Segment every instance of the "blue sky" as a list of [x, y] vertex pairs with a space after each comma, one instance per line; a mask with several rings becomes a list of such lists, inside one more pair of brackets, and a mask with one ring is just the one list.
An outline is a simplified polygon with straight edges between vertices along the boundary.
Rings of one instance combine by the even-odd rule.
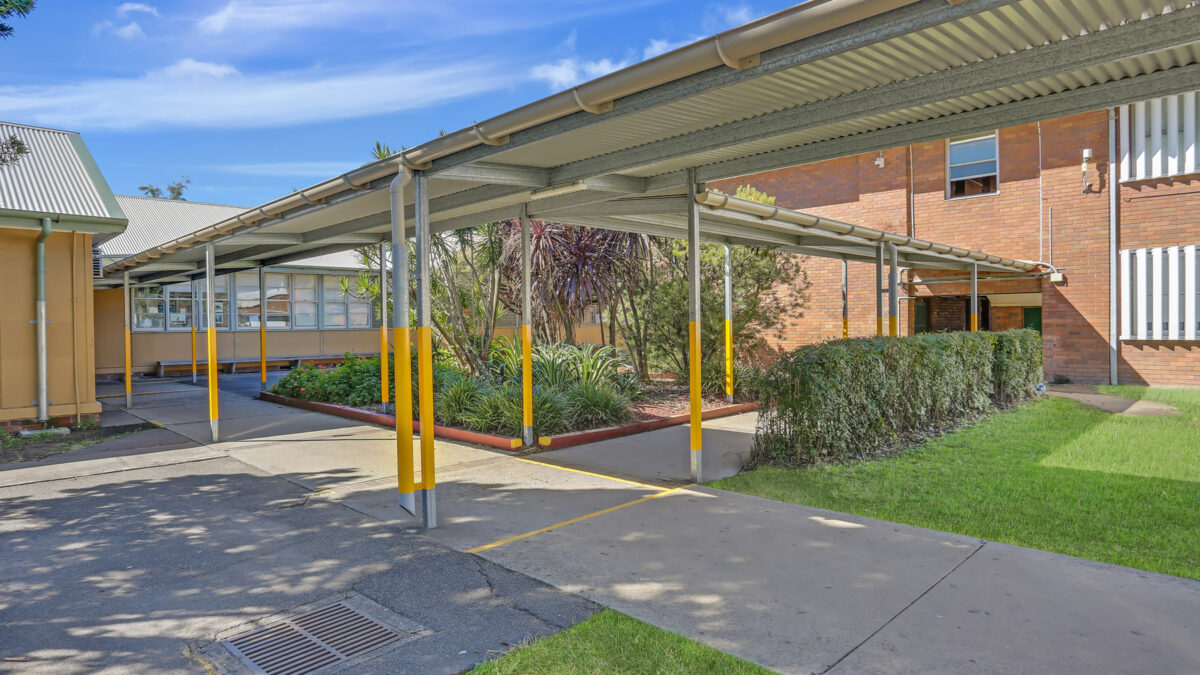
[[793, 4], [780, 0], [709, 3], [690, 1], [565, 0], [508, 2], [492, 0], [195, 0], [188, 2], [128, 2], [41, 0], [29, 17], [10, 19], [16, 33], [0, 44], [0, 120], [80, 131], [115, 192], [134, 195], [143, 183], [165, 184], [185, 175], [193, 180], [188, 199], [254, 206], [364, 163], [375, 140], [409, 147], [557, 91]]

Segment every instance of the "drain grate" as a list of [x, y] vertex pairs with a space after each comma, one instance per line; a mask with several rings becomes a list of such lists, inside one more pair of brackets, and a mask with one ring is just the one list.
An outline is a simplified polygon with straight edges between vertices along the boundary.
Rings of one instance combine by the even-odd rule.
[[220, 642], [243, 663], [255, 672], [273, 675], [298, 675], [319, 672], [410, 637], [411, 633], [398, 630], [367, 615], [346, 601], [340, 601], [257, 629]]

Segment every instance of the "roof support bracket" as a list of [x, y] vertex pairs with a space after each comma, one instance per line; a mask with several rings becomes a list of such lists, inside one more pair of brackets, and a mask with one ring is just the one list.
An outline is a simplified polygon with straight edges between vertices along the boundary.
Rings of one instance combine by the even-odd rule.
[[509, 141], [509, 135], [506, 135], [494, 137], [489, 137], [484, 134], [477, 123], [473, 125], [473, 131], [476, 138], [481, 143], [491, 146], [499, 146], [507, 144]]
[[757, 53], [739, 58], [732, 58], [726, 51], [719, 37], [714, 39], [714, 43], [719, 56], [723, 63], [730, 68], [737, 70], [743, 70], [761, 65], [761, 55]]

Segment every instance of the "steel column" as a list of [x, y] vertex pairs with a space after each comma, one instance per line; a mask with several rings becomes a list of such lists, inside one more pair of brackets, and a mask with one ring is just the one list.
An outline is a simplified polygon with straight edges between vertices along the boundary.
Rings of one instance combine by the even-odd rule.
[[131, 353], [131, 306], [129, 276], [128, 272], [123, 272], [123, 294], [124, 314], [123, 327], [124, 363], [124, 376], [123, 374], [125, 397], [125, 404], [126, 408], [132, 407], [132, 384]]
[[429, 179], [423, 172], [417, 171], [414, 176], [415, 189], [416, 249], [416, 270], [418, 289], [418, 325], [417, 329], [418, 349], [418, 364], [420, 440], [422, 487], [423, 524], [426, 529], [435, 528], [437, 523], [435, 490], [434, 435], [432, 364], [431, 280], [430, 263], [431, 236], [429, 213]]
[[732, 326], [733, 321], [732, 288], [732, 259], [731, 248], [729, 244], [724, 245], [724, 335], [725, 357], [725, 387], [726, 401], [731, 404], [734, 399], [734, 368]]
[[219, 403], [217, 383], [218, 358], [217, 349], [215, 298], [215, 275], [214, 248], [212, 244], [205, 244], [206, 286], [206, 305], [205, 309], [207, 318], [206, 346], [207, 350], [207, 382], [211, 439], [215, 444], [219, 439]]
[[395, 411], [397, 444], [398, 504], [410, 514], [415, 516], [416, 510], [413, 437], [411, 348], [409, 299], [410, 295], [409, 252], [405, 227], [405, 213], [403, 195], [404, 178], [398, 174], [391, 184], [391, 241], [393, 316], [393, 334]]
[[970, 273], [970, 331], [974, 332], [978, 331], [979, 321], [978, 314], [979, 310], [978, 299], [978, 263], [972, 263]]
[[260, 362], [260, 391], [265, 391], [267, 387], [267, 342], [266, 338], [267, 316], [267, 290], [265, 276], [265, 267], [259, 265], [258, 272], [259, 297], [260, 307], [259, 312]]
[[387, 301], [388, 297], [386, 263], [386, 245], [381, 242], [378, 247], [379, 265], [380, 336], [380, 358], [381, 394], [382, 407], [384, 414], [392, 412], [392, 406], [390, 402], [389, 389], [388, 331], [387, 322]]
[[702, 481], [702, 423], [700, 331], [701, 311], [700, 278], [700, 214], [699, 205], [695, 198], [697, 193], [696, 173], [694, 168], [689, 168], [687, 174], [689, 200], [687, 217], [688, 227], [688, 256], [687, 260], [688, 278], [689, 332], [688, 339], [690, 406], [690, 463], [692, 480], [698, 483]]
[[532, 346], [531, 267], [531, 224], [527, 215], [527, 204], [522, 204], [520, 213], [521, 241], [521, 272], [522, 278], [521, 323], [520, 336], [522, 359], [522, 382], [523, 442], [525, 446], [532, 446], [534, 442], [533, 423]]
[[192, 383], [197, 385], [197, 326], [199, 321], [200, 313], [198, 289], [196, 282], [193, 278], [189, 283], [190, 294], [191, 298], [191, 306], [190, 321], [192, 369]]
[[883, 293], [883, 259], [884, 255], [883, 250], [884, 245], [882, 243], [877, 245], [876, 250], [875, 294], [876, 300], [877, 336], [884, 336], [883, 321], [884, 314]]
[[896, 244], [889, 242], [888, 247], [889, 268], [888, 281], [888, 321], [889, 335], [895, 337], [899, 335], [899, 327], [898, 323], [899, 309], [898, 279], [899, 275], [899, 264]]
[[842, 312], [842, 339], [849, 338], [848, 321], [848, 264], [846, 260], [842, 258], [841, 265], [841, 290]]

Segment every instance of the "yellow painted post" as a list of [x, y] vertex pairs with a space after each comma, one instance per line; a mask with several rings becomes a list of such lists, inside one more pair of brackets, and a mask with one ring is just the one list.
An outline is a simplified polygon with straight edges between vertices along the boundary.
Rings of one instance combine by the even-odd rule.
[[259, 288], [260, 362], [260, 391], [265, 391], [267, 387], [267, 345], [266, 338], [267, 316], [267, 288], [265, 278], [265, 267], [258, 266]]
[[521, 234], [521, 272], [522, 278], [521, 331], [520, 335], [522, 355], [522, 413], [523, 420], [522, 441], [525, 446], [532, 446], [534, 442], [533, 415], [532, 351], [531, 306], [531, 264], [530, 260], [531, 250], [531, 225], [526, 215], [526, 205], [522, 205], [520, 218]]
[[422, 479], [422, 487], [425, 495], [430, 495], [435, 487], [434, 442], [435, 441], [433, 407], [432, 372], [432, 331], [429, 325], [417, 325], [418, 351], [418, 378], [420, 434], [420, 448]]
[[198, 319], [198, 318], [193, 311], [191, 331], [191, 360], [192, 382], [195, 385], [197, 381], [197, 333], [195, 323]]
[[689, 402], [690, 422], [690, 460], [692, 480], [698, 483], [702, 481], [702, 420], [700, 323], [701, 317], [700, 269], [701, 246], [700, 241], [700, 220], [699, 205], [696, 199], [698, 189], [695, 168], [689, 168], [687, 174], [689, 194], [687, 219], [688, 225], [688, 256], [687, 261], [689, 298], [689, 330], [688, 337], [690, 398]]
[[217, 375], [218, 365], [215, 302], [215, 261], [214, 248], [212, 244], [205, 245], [206, 273], [207, 357], [207, 382], [211, 438], [214, 443], [219, 440], [219, 403], [217, 383]]
[[724, 282], [725, 286], [724, 307], [725, 314], [724, 321], [725, 371], [724, 389], [727, 403], [732, 403], [734, 399], [734, 371], [732, 327], [733, 317], [732, 297], [733, 293], [732, 282], [732, 257], [730, 244], [726, 244], [724, 248], [725, 257], [724, 266]]
[[124, 385], [126, 408], [132, 407], [132, 384], [131, 353], [131, 309], [129, 279], [128, 271], [123, 274], [124, 319], [123, 323], [124, 329], [123, 338], [124, 360]]
[[875, 284], [876, 306], [877, 330], [877, 336], [884, 336], [883, 309], [883, 244], [878, 244], [876, 250], [876, 265]]
[[398, 504], [411, 515], [416, 515], [416, 492], [413, 447], [413, 423], [409, 296], [409, 254], [404, 221], [404, 188], [408, 181], [408, 174], [402, 169], [393, 180], [390, 185], [393, 319], [393, 347], [395, 358], [393, 378], [396, 401], [395, 406]]
[[388, 321], [387, 301], [388, 297], [385, 250], [385, 244], [380, 243], [378, 250], [379, 263], [380, 333], [380, 356], [381, 382], [381, 400], [383, 411], [388, 412], [390, 408], [389, 384], [388, 339], [387, 327]]
[[972, 263], [970, 279], [970, 332], [978, 332], [978, 267], [977, 263]]
[[420, 433], [420, 450], [422, 481], [422, 521], [426, 530], [437, 527], [435, 467], [435, 436], [433, 410], [431, 288], [431, 237], [429, 203], [429, 178], [421, 171], [416, 171], [414, 177], [414, 212], [416, 223], [416, 258], [417, 300], [418, 381]]

